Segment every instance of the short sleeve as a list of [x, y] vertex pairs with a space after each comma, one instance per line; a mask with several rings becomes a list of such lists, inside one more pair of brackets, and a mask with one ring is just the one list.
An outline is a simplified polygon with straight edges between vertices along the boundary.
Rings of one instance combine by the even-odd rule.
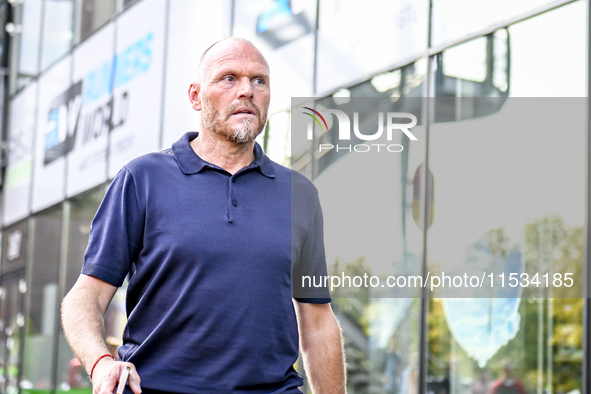
[[117, 287], [121, 286], [130, 269], [131, 265], [138, 257], [142, 244], [145, 216], [138, 200], [136, 185], [132, 174], [124, 167], [116, 176], [109, 188], [93, 220], [91, 226], [88, 246], [84, 258], [82, 273], [95, 277]]
[[294, 299], [300, 302], [321, 304], [331, 302], [324, 244], [323, 225], [323, 217], [317, 193], [314, 187], [314, 192], [312, 196], [302, 198], [299, 192], [292, 193], [292, 199], [296, 198], [292, 206], [292, 242], [299, 247], [292, 257], [292, 289]]

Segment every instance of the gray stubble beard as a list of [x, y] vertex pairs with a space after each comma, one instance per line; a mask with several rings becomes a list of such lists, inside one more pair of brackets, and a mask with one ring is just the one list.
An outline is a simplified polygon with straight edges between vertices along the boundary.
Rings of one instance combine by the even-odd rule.
[[250, 119], [243, 119], [242, 126], [229, 131], [224, 125], [224, 120], [228, 118], [240, 106], [232, 106], [222, 115], [211, 106], [207, 98], [203, 98], [202, 117], [203, 123], [206, 128], [216, 134], [225, 136], [230, 141], [240, 144], [245, 144], [254, 140], [262, 131], [266, 123], [266, 112], [264, 116], [260, 116], [260, 109], [253, 104], [255, 103], [247, 103], [245, 106], [247, 105], [255, 109], [257, 118], [259, 118], [261, 124], [259, 128], [250, 127]]

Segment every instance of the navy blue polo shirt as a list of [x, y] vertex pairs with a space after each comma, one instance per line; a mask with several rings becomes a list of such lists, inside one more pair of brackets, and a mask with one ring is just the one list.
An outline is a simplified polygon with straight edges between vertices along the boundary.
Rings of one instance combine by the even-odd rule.
[[[199, 133], [187, 133], [168, 150], [145, 155], [130, 162], [116, 175], [93, 220], [82, 272], [118, 287], [130, 275], [126, 303], [128, 320], [119, 352], [121, 359], [135, 363], [145, 389], [183, 393], [222, 393], [231, 392], [298, 393], [303, 378], [292, 367], [298, 356], [298, 330], [292, 299], [292, 270], [313, 275], [326, 275], [321, 212], [316, 189], [304, 176], [270, 161], [257, 143], [254, 162], [233, 175], [199, 158], [189, 144]], [[296, 297], [299, 301], [320, 303], [331, 302], [327, 288], [298, 289]]]

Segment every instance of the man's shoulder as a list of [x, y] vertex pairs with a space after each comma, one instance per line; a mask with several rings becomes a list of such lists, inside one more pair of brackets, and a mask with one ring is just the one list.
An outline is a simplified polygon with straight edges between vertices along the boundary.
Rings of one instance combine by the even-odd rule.
[[167, 166], [174, 165], [176, 166], [176, 161], [172, 149], [170, 148], [161, 151], [148, 153], [133, 159], [123, 167], [133, 175], [138, 175], [152, 172], [156, 169], [160, 169]]

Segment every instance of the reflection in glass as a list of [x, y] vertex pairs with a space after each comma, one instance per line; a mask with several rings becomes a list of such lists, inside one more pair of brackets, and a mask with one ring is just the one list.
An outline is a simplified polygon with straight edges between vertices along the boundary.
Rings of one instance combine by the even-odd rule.
[[[343, 111], [353, 119], [353, 111], [361, 114], [359, 129], [368, 130], [375, 127], [378, 112], [410, 112], [416, 115], [420, 125], [421, 117], [420, 106], [423, 87], [422, 83], [426, 70], [426, 59], [420, 59], [415, 62], [399, 69], [374, 76], [371, 80], [359, 84], [347, 89], [341, 89], [330, 96], [317, 100], [315, 106], [317, 110], [332, 109]], [[305, 144], [299, 147], [292, 146], [291, 164], [293, 169], [313, 178], [318, 176], [329, 166], [348, 154], [348, 150], [335, 150], [320, 152], [311, 152], [312, 144]], [[326, 117], [328, 130], [315, 126], [315, 141], [322, 144], [337, 144], [338, 136], [338, 127], [333, 127], [333, 115]], [[365, 108], [359, 107], [360, 101], [350, 104], [350, 98], [383, 98], [387, 100], [363, 101], [369, 107]], [[403, 164], [407, 159], [408, 151], [408, 138], [403, 136], [400, 141], [404, 148], [402, 155]], [[354, 145], [363, 141], [354, 136], [350, 142]], [[312, 153], [316, 157], [316, 163], [312, 164]], [[378, 103], [384, 107], [373, 107], [373, 103]], [[397, 101], [401, 97], [409, 99]]]
[[[435, 79], [436, 96], [442, 98], [449, 98], [449, 100], [437, 100], [435, 111], [435, 122], [440, 122], [469, 119], [481, 117], [497, 112], [504, 102], [501, 98], [506, 98], [509, 94], [509, 78], [511, 74], [509, 58], [511, 39], [505, 28], [489, 35], [477, 38], [455, 47], [450, 48], [436, 56]], [[490, 100], [457, 100], [463, 97], [490, 97]]]
[[[576, 97], [585, 95], [581, 89], [587, 71], [579, 65], [586, 43], [581, 35], [586, 23], [584, 2], [576, 2], [450, 49], [437, 56], [434, 86], [436, 94], [435, 123], [430, 128], [429, 164], [435, 180], [434, 221], [429, 229], [427, 258], [430, 272], [449, 271], [453, 265], [462, 271], [478, 263], [498, 267], [517, 257], [510, 271], [525, 274], [533, 281], [553, 281], [555, 274], [572, 273], [575, 285], [570, 288], [533, 286], [516, 289], [512, 298], [479, 298], [469, 299], [433, 298], [429, 300], [428, 329], [428, 389], [435, 393], [563, 393], [581, 389], [582, 367], [582, 317], [583, 299], [573, 294], [582, 294], [585, 156], [585, 104], [579, 99], [518, 99], [514, 96]], [[559, 113], [568, 121], [557, 140], [554, 133], [557, 123], [550, 113]]]
[[[379, 152], [370, 157], [360, 153], [349, 153], [325, 168], [314, 181], [319, 192], [324, 218], [324, 230], [326, 252], [329, 275], [348, 276], [420, 275], [421, 230], [412, 219], [412, 176], [422, 160], [422, 145], [406, 146], [408, 154], [402, 157], [399, 153]], [[417, 294], [406, 294], [396, 291], [393, 298], [378, 298], [375, 289], [362, 289], [353, 297], [336, 287], [333, 292], [333, 308], [342, 326], [348, 360], [349, 393], [379, 392], [396, 393], [415, 393], [417, 388], [418, 366], [420, 299], [410, 299]], [[417, 133], [418, 139], [424, 141], [423, 135]]]
[[115, 0], [82, 0], [81, 8], [80, 27], [80, 40], [83, 40], [92, 34], [96, 30], [110, 20], [115, 10]]
[[418, 352], [420, 303], [418, 299], [400, 298], [368, 299], [346, 298], [335, 298], [332, 304], [336, 316], [342, 327], [345, 340], [345, 351], [347, 359], [348, 393], [363, 393], [414, 394], [418, 393], [417, 381], [418, 377]]
[[[555, 276], [570, 273], [575, 285], [567, 289], [558, 285], [526, 288], [495, 287], [494, 292], [503, 291], [506, 298], [476, 299], [468, 300], [442, 299], [441, 306], [450, 334], [448, 339], [438, 338], [433, 341], [450, 341], [456, 348], [450, 348], [451, 355], [441, 354], [443, 364], [462, 363], [463, 375], [447, 375], [450, 380], [476, 377], [480, 368], [495, 366], [492, 377], [500, 377], [506, 368], [504, 358], [509, 358], [516, 370], [530, 377], [521, 377], [529, 388], [539, 380], [546, 385], [557, 384], [550, 373], [556, 365], [552, 355], [557, 343], [553, 338], [557, 330], [580, 329], [580, 316], [559, 329], [556, 321], [555, 300], [547, 299], [539, 309], [523, 301], [543, 297], [581, 297], [584, 201], [584, 106], [571, 98], [570, 102], [539, 99], [509, 99], [497, 114], [479, 119], [435, 124], [431, 126], [430, 167], [434, 175], [436, 192], [434, 221], [429, 230], [428, 266], [431, 272], [462, 273], [476, 266], [498, 275], [526, 274], [532, 283], [549, 281], [554, 284]], [[572, 122], [562, 135], [568, 142], [555, 151], [554, 125], [547, 115], [557, 110]], [[539, 330], [540, 342], [518, 343], [525, 331]], [[526, 318], [529, 313], [537, 313], [541, 321], [534, 330]], [[522, 355], [540, 351], [541, 367]], [[574, 368], [570, 374], [570, 389], [577, 388], [577, 372]], [[572, 309], [581, 310], [580, 300], [568, 299]], [[562, 356], [571, 363], [577, 363], [576, 358]], [[571, 109], [579, 107], [579, 115]], [[517, 346], [521, 348], [520, 353], [514, 353]]]
[[256, 30], [257, 36], [271, 48], [275, 50], [296, 40], [312, 32], [314, 22], [310, 17], [310, 13], [305, 10], [296, 10], [292, 9], [291, 1], [285, 0], [276, 0], [265, 4], [257, 18]]
[[[420, 124], [412, 129], [419, 141], [411, 141], [402, 132], [389, 142], [403, 146], [402, 152], [395, 153], [386, 151], [362, 153], [345, 150], [326, 152], [299, 152], [300, 159], [314, 156], [315, 160], [298, 168], [305, 173], [307, 167], [314, 166], [313, 179], [318, 190], [323, 210], [325, 245], [329, 275], [349, 276], [420, 275], [420, 259], [422, 240], [421, 229], [412, 218], [413, 178], [424, 157], [424, 128], [420, 126], [422, 85], [425, 72], [424, 61], [420, 60], [405, 67], [378, 75], [363, 83], [337, 92], [331, 96], [316, 101], [314, 109], [324, 114], [327, 125], [315, 129], [314, 144], [339, 144], [339, 129], [337, 117], [322, 111], [339, 110], [347, 114], [353, 123], [354, 112], [358, 112], [358, 128], [365, 136], [375, 131], [380, 112], [409, 112], [417, 116]], [[396, 291], [392, 298], [379, 298], [376, 289], [362, 289], [353, 297], [342, 289], [334, 288], [332, 306], [343, 329], [347, 359], [348, 393], [418, 393], [420, 321], [421, 303], [416, 294], [406, 294]], [[346, 144], [352, 145], [366, 143], [353, 134]]]

